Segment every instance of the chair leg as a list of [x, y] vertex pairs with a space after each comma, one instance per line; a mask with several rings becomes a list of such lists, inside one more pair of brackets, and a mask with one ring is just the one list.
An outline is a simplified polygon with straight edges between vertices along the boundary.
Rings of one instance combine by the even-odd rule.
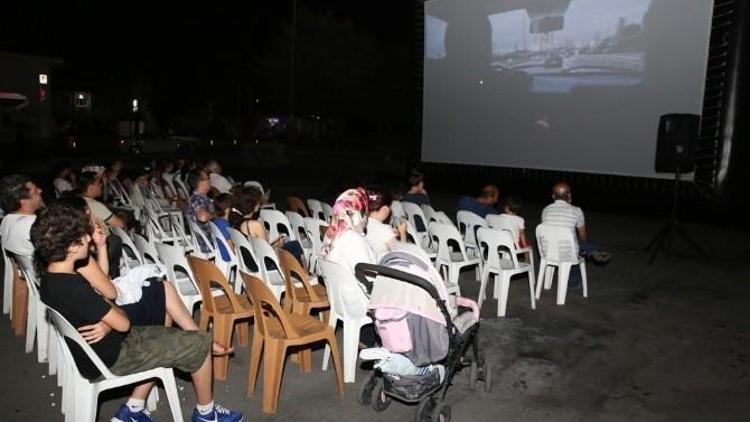
[[582, 279], [583, 297], [586, 298], [588, 297], [587, 278], [586, 267], [585, 260], [581, 260], [580, 264], [579, 265]]
[[545, 260], [542, 259], [540, 262], [539, 272], [537, 275], [536, 286], [536, 290], [535, 294], [536, 300], [540, 300], [541, 292], [543, 283], [543, 279], [546, 272], [546, 264]]
[[503, 274], [502, 276], [496, 277], [495, 282], [495, 287], [499, 294], [500, 295], [496, 295], [498, 302], [498, 306], [497, 317], [503, 317], [506, 315], [507, 303], [510, 281], [510, 276]]
[[[249, 335], [249, 323], [246, 319], [237, 323], [237, 327], [238, 343], [240, 346], [244, 347], [248, 345]], [[231, 322], [234, 323], [234, 321]]]
[[535, 297], [534, 281], [535, 279], [533, 269], [533, 267], [532, 267], [527, 275], [528, 277], [530, 300], [532, 310], [536, 310], [535, 302], [536, 304]]
[[478, 306], [481, 312], [482, 304], [485, 298], [486, 294], [485, 292], [489, 276], [489, 267], [485, 265], [481, 279], [480, 287], [477, 302]]
[[31, 353], [33, 350], [36, 331], [37, 316], [36, 313], [37, 304], [30, 291], [29, 293], [28, 300], [27, 317], [26, 336], [25, 353]]
[[345, 398], [344, 397], [344, 389], [342, 373], [341, 361], [338, 346], [337, 340], [335, 336], [335, 333], [331, 332], [327, 339], [327, 343], [330, 345], [333, 358], [334, 367], [338, 392], [341, 399]]
[[258, 329], [256, 328], [253, 333], [253, 339], [248, 373], [247, 396], [248, 398], [252, 398], [257, 380], [257, 376], [259, 371], [261, 356], [262, 356], [264, 343], [263, 338]]
[[[214, 321], [214, 328], [213, 339], [218, 343], [224, 347], [231, 347], [231, 328], [232, 330], [231, 321], [222, 316], [212, 318]], [[213, 365], [214, 378], [220, 380], [226, 380], [228, 369], [228, 355], [222, 356], [214, 356], [213, 361]]]
[[558, 279], [557, 300], [556, 305], [564, 305], [566, 297], [568, 284], [569, 274], [570, 276], [571, 265], [567, 263], [561, 263], [558, 273]]
[[262, 401], [262, 412], [272, 414], [276, 413], [278, 402], [286, 349], [282, 343], [276, 340], [270, 339], [266, 339], [265, 343], [264, 374]]
[[[322, 366], [322, 370], [325, 371], [328, 369], [328, 365], [330, 354], [330, 347], [327, 343], [324, 349], [324, 353]], [[329, 318], [328, 325], [335, 331], [337, 326], [338, 318], [337, 316], [331, 313]]]
[[[552, 284], [554, 276], [555, 268], [554, 266], [547, 265], [545, 273], [545, 278], [544, 289], [547, 290], [551, 289]], [[560, 271], [559, 267], [558, 269], [558, 273]]]
[[36, 305], [37, 331], [36, 337], [37, 347], [37, 359], [39, 363], [48, 362], [49, 356], [49, 347], [50, 325], [46, 318], [46, 311], [45, 306], [38, 302]]
[[343, 338], [344, 344], [344, 382], [349, 383], [355, 382], [355, 377], [357, 361], [357, 355], [359, 340], [359, 333], [361, 326], [350, 322], [344, 322], [344, 334]]
[[165, 390], [172, 415], [174, 421], [184, 421], [183, 417], [176, 384], [172, 369], [167, 369], [168, 374], [163, 377], [162, 380]]

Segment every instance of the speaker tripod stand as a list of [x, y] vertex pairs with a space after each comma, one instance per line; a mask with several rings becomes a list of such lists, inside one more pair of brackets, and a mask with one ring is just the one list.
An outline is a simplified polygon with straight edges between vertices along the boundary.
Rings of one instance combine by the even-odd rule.
[[[677, 219], [677, 212], [681, 182], [681, 172], [679, 166], [675, 173], [675, 177], [673, 187], [673, 198], [671, 212], [669, 219], [643, 250], [652, 252], [649, 260], [649, 265], [653, 263], [659, 253], [664, 252], [669, 258], [676, 253], [688, 249], [693, 249], [703, 258], [709, 262], [709, 256], [679, 223]], [[675, 249], [675, 239], [681, 239], [686, 245], [679, 249]]]

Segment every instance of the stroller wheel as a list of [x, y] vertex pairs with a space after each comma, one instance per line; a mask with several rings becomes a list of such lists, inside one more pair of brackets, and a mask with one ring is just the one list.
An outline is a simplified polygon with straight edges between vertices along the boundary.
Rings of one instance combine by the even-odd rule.
[[358, 397], [357, 398], [360, 405], [366, 406], [371, 404], [371, 397], [373, 389], [377, 383], [378, 379], [373, 373], [361, 386], [360, 388]]
[[469, 377], [469, 388], [471, 391], [475, 390], [477, 381], [479, 373], [478, 375], [479, 370], [478, 365], [476, 361], [472, 361], [470, 366]]
[[439, 402], [435, 407], [432, 412], [431, 417], [431, 422], [449, 422], [451, 418], [451, 408], [449, 404], [444, 402]]
[[490, 393], [492, 390], [492, 366], [491, 362], [487, 361], [486, 361], [484, 365], [484, 371], [483, 369], [484, 375], [484, 389], [486, 393]]
[[386, 395], [384, 389], [384, 382], [382, 378], [378, 378], [374, 387], [371, 392], [370, 403], [373, 409], [377, 412], [381, 412], [385, 410], [390, 404], [392, 400], [390, 396]]
[[416, 411], [416, 414], [414, 422], [431, 422], [432, 418], [432, 412], [436, 404], [436, 400], [431, 396], [427, 396], [420, 401]]

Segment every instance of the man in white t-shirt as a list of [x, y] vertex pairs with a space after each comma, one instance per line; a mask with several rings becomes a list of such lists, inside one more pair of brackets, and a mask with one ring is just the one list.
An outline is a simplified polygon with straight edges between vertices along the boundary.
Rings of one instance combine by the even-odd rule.
[[[600, 251], [598, 246], [588, 241], [588, 238], [583, 211], [579, 207], [572, 205], [572, 195], [570, 187], [566, 182], [560, 182], [554, 185], [552, 195], [554, 202], [546, 207], [542, 212], [542, 223], [548, 225], [570, 228], [577, 236], [580, 254], [598, 263], [606, 263], [610, 258], [610, 254], [606, 252]], [[580, 278], [580, 273], [574, 272], [571, 276], [578, 274], [578, 278], [573, 280], [570, 287], [576, 287], [575, 281]]]
[[104, 204], [98, 200], [103, 195], [103, 182], [101, 176], [94, 172], [84, 171], [78, 177], [78, 182], [80, 194], [86, 202], [91, 213], [96, 219], [102, 222], [125, 230], [126, 226], [125, 221], [116, 215]]
[[8, 212], [0, 224], [0, 237], [2, 237], [2, 247], [7, 251], [19, 255], [30, 257], [34, 255], [34, 248], [30, 239], [30, 229], [36, 218], [35, 212], [45, 204], [41, 195], [42, 191], [29, 177], [21, 175], [9, 175], [0, 180], [0, 206]]
[[211, 187], [215, 188], [221, 193], [229, 193], [233, 185], [226, 177], [222, 175], [222, 167], [218, 162], [214, 160], [210, 160], [206, 165], [206, 169], [209, 171], [209, 175]]

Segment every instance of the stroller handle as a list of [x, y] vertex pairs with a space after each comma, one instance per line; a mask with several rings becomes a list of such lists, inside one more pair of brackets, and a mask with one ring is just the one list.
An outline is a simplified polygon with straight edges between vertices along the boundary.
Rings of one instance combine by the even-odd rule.
[[372, 277], [381, 275], [403, 281], [416, 286], [426, 291], [435, 301], [448, 324], [452, 326], [450, 315], [445, 305], [445, 301], [440, 297], [435, 286], [423, 280], [422, 278], [415, 275], [388, 267], [375, 264], [365, 263], [358, 263], [355, 267], [355, 276], [359, 282], [368, 285], [374, 284], [368, 277], [368, 275]]

